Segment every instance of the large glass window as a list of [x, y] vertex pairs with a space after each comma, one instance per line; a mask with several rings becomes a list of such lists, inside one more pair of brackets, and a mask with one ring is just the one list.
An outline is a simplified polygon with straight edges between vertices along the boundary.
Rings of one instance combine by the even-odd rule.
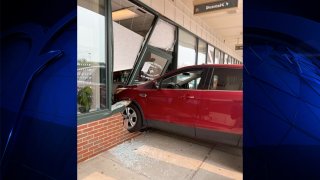
[[220, 50], [216, 48], [215, 51], [215, 55], [214, 58], [215, 56], [214, 64], [219, 64], [220, 58]]
[[214, 62], [214, 52], [215, 48], [213, 46], [209, 45], [208, 44], [207, 58], [207, 64], [213, 64]]
[[150, 31], [152, 24], [155, 18], [154, 15], [148, 12], [132, 3], [127, 0], [112, 0], [112, 13], [113, 25], [114, 45], [113, 82], [113, 90], [115, 90], [117, 86], [124, 83], [127, 79], [135, 63], [142, 45], [146, 37]]
[[183, 66], [195, 65], [196, 61], [196, 37], [189, 33], [180, 29], [179, 30], [179, 37], [178, 56], [178, 68], [185, 67]]
[[219, 64], [223, 64], [224, 60], [225, 53], [221, 51], [220, 56]]
[[232, 58], [233, 57], [229, 56], [226, 64], [231, 64], [231, 60]]
[[106, 50], [105, 41], [105, 5], [103, 0], [78, 0], [77, 15], [78, 18], [77, 23], [78, 34], [77, 51], [77, 90], [78, 114], [101, 110], [106, 108], [106, 67], [105, 48]]
[[215, 68], [214, 73], [214, 77], [213, 77], [209, 87], [211, 87], [208, 89], [215, 90], [242, 90], [243, 88], [243, 83], [242, 70], [240, 69], [231, 69], [219, 68]]
[[202, 64], [206, 64], [206, 59], [207, 47], [207, 43], [199, 39], [198, 44], [198, 59], [197, 63], [198, 65]]
[[226, 64], [227, 62], [228, 56], [230, 55], [226, 54], [225, 53], [223, 64]]

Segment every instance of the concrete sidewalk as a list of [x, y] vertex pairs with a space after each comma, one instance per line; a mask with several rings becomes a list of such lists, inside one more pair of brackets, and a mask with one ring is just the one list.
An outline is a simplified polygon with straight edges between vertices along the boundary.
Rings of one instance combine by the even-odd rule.
[[87, 180], [136, 179], [183, 180], [193, 179], [198, 180], [242, 179], [242, 152], [241, 148], [232, 147], [220, 144], [209, 144], [200, 142], [186, 138], [154, 130], [144, 132], [144, 133], [138, 137], [115, 147], [87, 161], [78, 164], [78, 179]]

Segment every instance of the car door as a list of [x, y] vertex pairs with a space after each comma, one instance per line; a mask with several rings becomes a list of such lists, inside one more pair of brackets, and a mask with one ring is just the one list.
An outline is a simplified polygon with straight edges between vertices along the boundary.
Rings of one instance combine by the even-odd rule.
[[201, 90], [206, 77], [207, 73], [206, 69], [188, 69], [175, 73], [170, 76], [164, 77], [159, 83], [159, 88], [155, 90], [150, 91], [146, 91], [147, 96], [146, 101], [148, 106], [144, 108], [145, 117], [148, 121], [148, 125], [151, 126], [170, 131], [193, 137], [195, 134], [195, 128], [194, 130], [195, 121], [198, 117], [198, 111], [199, 99], [201, 94]]
[[242, 76], [242, 69], [238, 68], [215, 68], [211, 70], [211, 76], [206, 84], [208, 85], [207, 90], [203, 91], [201, 96], [199, 100], [199, 118], [196, 122], [196, 136], [200, 138], [220, 142], [236, 145], [238, 144], [243, 131], [242, 112], [243, 107]]

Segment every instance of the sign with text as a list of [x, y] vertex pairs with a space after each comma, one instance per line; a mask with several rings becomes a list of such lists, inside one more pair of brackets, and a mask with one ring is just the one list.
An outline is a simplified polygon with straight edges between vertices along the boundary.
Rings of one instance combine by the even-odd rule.
[[237, 7], [238, 5], [238, 0], [220, 0], [222, 1], [217, 1], [204, 4], [195, 5], [194, 8], [194, 14], [197, 14], [207, 12], [218, 10], [230, 8]]
[[243, 50], [243, 44], [238, 44], [236, 45], [235, 46], [235, 50]]

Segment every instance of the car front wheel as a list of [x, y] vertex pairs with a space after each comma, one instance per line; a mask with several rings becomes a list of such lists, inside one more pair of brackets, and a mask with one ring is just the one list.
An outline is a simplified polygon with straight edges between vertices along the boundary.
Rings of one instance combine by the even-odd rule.
[[142, 126], [142, 118], [141, 114], [139, 110], [134, 104], [130, 104], [130, 105], [126, 107], [123, 113], [124, 121], [125, 122], [127, 126], [126, 126], [128, 131], [131, 132], [135, 132], [140, 130]]

